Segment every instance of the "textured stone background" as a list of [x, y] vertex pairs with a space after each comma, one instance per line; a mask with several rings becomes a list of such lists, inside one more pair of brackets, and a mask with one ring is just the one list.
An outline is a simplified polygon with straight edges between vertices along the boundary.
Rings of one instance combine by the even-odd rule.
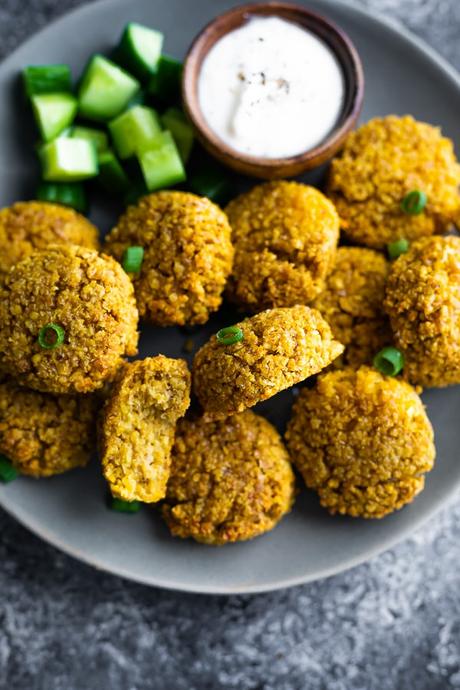
[[[147, 588], [96, 572], [74, 561], [38, 540], [0, 511], [0, 690], [211, 690], [236, 688], [243, 690], [446, 690], [460, 687], [460, 504], [447, 510], [413, 538], [367, 564], [329, 580], [273, 594], [248, 597], [211, 598], [170, 593]], [[359, 4], [381, 11], [400, 20], [431, 43], [460, 69], [460, 0], [359, 0]], [[0, 0], [0, 56], [5, 55], [34, 31], [68, 9], [81, 3], [77, 0]]]

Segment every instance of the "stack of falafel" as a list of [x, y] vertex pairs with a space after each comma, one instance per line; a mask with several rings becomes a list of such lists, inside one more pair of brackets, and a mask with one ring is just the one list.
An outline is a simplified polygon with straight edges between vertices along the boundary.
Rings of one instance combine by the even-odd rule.
[[[460, 237], [446, 234], [460, 217], [460, 169], [451, 144], [436, 128], [405, 117], [390, 116], [367, 123], [349, 137], [340, 156], [332, 162], [325, 194], [292, 180], [261, 184], [233, 200], [224, 211], [209, 200], [186, 192], [166, 191], [148, 195], [126, 211], [106, 238], [101, 254], [96, 227], [76, 212], [53, 204], [22, 202], [0, 211], [0, 450], [21, 473], [43, 478], [87, 464], [97, 443], [104, 475], [114, 498], [158, 504], [172, 534], [214, 545], [249, 539], [272, 529], [292, 507], [296, 491], [293, 464], [329, 512], [378, 519], [409, 503], [422, 490], [435, 456], [433, 431], [419, 396], [420, 388], [460, 383]], [[242, 312], [241, 321], [209, 340], [195, 355], [191, 375], [185, 361], [161, 356], [126, 362], [137, 353], [138, 319], [159, 327], [203, 325], [220, 306], [224, 296]], [[256, 404], [307, 380], [294, 405], [285, 438], [265, 419], [251, 410]], [[400, 377], [389, 377], [371, 367], [376, 353], [386, 346], [396, 347], [406, 363]], [[426, 202], [418, 213], [407, 213], [401, 203], [412, 190], [422, 190]], [[142, 248], [142, 263], [129, 274], [121, 267], [128, 249]], [[408, 239], [410, 248], [392, 263], [385, 256], [387, 244]]]

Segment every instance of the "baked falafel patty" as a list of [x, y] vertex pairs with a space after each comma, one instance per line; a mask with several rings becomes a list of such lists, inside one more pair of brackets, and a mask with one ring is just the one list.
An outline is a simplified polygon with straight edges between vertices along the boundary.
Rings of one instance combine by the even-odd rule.
[[389, 316], [395, 344], [402, 352], [405, 358], [404, 375], [411, 383], [425, 387], [439, 387], [460, 383], [460, 238], [454, 236], [425, 238], [412, 244], [408, 252], [402, 255], [393, 263], [387, 284], [384, 306]]
[[49, 395], [20, 387], [9, 378], [0, 383], [0, 453], [7, 456], [20, 473], [37, 477], [46, 477], [62, 473], [75, 468], [86, 465], [95, 449], [95, 439], [96, 417], [98, 402], [94, 396]]
[[221, 421], [206, 422], [203, 418], [193, 420], [183, 419], [178, 424], [172, 455], [171, 474], [168, 484], [166, 500], [162, 507], [162, 514], [174, 536], [185, 538], [191, 537], [199, 542], [216, 545], [251, 539], [273, 528], [291, 508], [294, 500], [295, 481], [288, 454], [276, 429], [266, 420], [251, 411], [247, 411]]
[[247, 311], [255, 312], [274, 307], [285, 307], [310, 303], [322, 289], [324, 279], [333, 263], [339, 235], [339, 217], [332, 203], [319, 191], [312, 187], [292, 181], [276, 181], [259, 185], [232, 201], [226, 209], [232, 230], [232, 237], [235, 247], [234, 265], [227, 292], [230, 299]]
[[114, 496], [127, 501], [137, 500], [149, 503], [156, 502], [164, 497], [170, 469], [170, 457], [177, 419], [184, 415], [190, 403], [190, 374], [185, 360], [169, 359], [161, 355], [127, 364], [122, 370], [105, 405], [100, 425], [100, 445], [103, 473]]
[[319, 372], [343, 352], [343, 345], [334, 339], [329, 326], [318, 311], [305, 306], [266, 310], [235, 325], [244, 333], [241, 341], [231, 345], [222, 345], [215, 336], [196, 353], [193, 365], [193, 380], [194, 390], [208, 418], [220, 418], [240, 412], [257, 404]]
[[385, 376], [367, 366], [358, 370], [346, 369], [329, 372], [319, 377], [313, 389], [303, 389], [294, 405], [292, 418], [288, 425], [286, 440], [291, 459], [302, 475], [308, 487], [317, 491], [322, 505], [330, 512], [365, 518], [381, 518], [410, 502], [424, 488], [424, 474], [432, 469], [435, 456], [432, 428], [421, 400], [413, 388], [406, 382]]
[[[71, 245], [55, 245], [42, 252], [36, 252], [11, 268], [0, 287], [0, 368], [17, 379], [19, 383], [43, 392], [58, 393], [88, 393], [100, 388], [115, 375], [126, 355], [136, 355], [138, 337], [137, 328], [138, 316], [132, 284], [120, 265], [111, 257], [100, 255], [95, 251]], [[51, 327], [63, 333], [63, 343], [56, 347], [39, 342], [44, 328]]]
[[19, 202], [0, 210], [0, 276], [12, 266], [28, 256], [35, 250], [43, 250], [52, 244], [72, 244], [96, 250], [99, 250], [99, 237], [97, 228], [82, 215], [70, 208], [51, 203], [35, 201]]
[[392, 335], [387, 316], [383, 310], [386, 282], [389, 270], [389, 264], [383, 255], [371, 249], [355, 247], [340, 247], [337, 251], [334, 265], [326, 280], [325, 288], [312, 305], [320, 312], [329, 324], [333, 334], [346, 348], [344, 354], [334, 362], [334, 365], [348, 365], [356, 367], [366, 363], [371, 363], [373, 358], [382, 347], [392, 342]]
[[233, 255], [230, 226], [224, 212], [208, 199], [190, 193], [175, 191], [164, 191], [144, 196], [136, 206], [130, 206], [106, 238], [105, 250], [121, 262], [126, 249], [132, 246], [141, 246], [145, 252], [140, 273], [132, 275], [139, 310], [141, 318], [159, 326], [204, 324], [212, 313], [220, 307], [225, 284], [232, 267]]
[[[415, 120], [410, 116], [399, 117], [389, 116], [383, 118], [376, 118], [363, 125], [348, 137], [342, 153], [332, 161], [327, 188], [327, 193], [336, 206], [345, 234], [352, 242], [379, 249], [383, 248], [389, 243], [405, 238], [412, 241], [422, 237], [446, 231], [459, 211], [460, 201], [458, 189], [460, 182], [460, 166], [456, 160], [452, 141], [442, 136], [439, 128]], [[401, 205], [406, 195], [416, 189], [426, 193], [427, 204], [420, 214], [412, 215], [403, 212]]]

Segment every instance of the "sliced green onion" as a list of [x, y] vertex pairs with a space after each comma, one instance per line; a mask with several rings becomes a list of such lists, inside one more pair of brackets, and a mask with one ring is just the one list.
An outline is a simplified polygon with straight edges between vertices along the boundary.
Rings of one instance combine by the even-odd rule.
[[51, 323], [44, 326], [40, 331], [38, 337], [38, 344], [44, 349], [55, 349], [64, 343], [65, 335], [65, 330], [61, 326]]
[[121, 499], [112, 497], [110, 505], [111, 509], [117, 512], [126, 513], [137, 513], [140, 509], [141, 505], [139, 501], [133, 501], [129, 502]]
[[403, 212], [409, 215], [419, 215], [424, 209], [427, 203], [427, 197], [426, 193], [420, 190], [413, 190], [406, 195], [403, 199], [401, 203], [401, 208]]
[[242, 329], [236, 326], [231, 326], [222, 329], [217, 332], [216, 336], [217, 340], [220, 345], [231, 345], [239, 342], [244, 339], [244, 335]]
[[387, 245], [387, 249], [389, 258], [393, 260], [397, 259], [400, 255], [405, 253], [409, 250], [410, 244], [408, 240], [402, 238], [398, 240]]
[[16, 468], [12, 465], [11, 461], [4, 455], [0, 455], [0, 481], [4, 483], [8, 483], [12, 481], [18, 477], [19, 473]]
[[396, 347], [389, 346], [382, 349], [375, 357], [373, 361], [374, 367], [383, 374], [387, 376], [396, 376], [401, 372], [404, 366], [404, 356]]
[[140, 246], [131, 246], [126, 249], [123, 254], [122, 261], [122, 266], [124, 270], [128, 273], [139, 273], [141, 269], [143, 261], [144, 253], [144, 248]]

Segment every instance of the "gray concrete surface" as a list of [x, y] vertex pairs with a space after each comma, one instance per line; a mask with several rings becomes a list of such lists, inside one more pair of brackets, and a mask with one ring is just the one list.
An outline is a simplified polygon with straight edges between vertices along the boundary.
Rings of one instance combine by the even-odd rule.
[[[447, 690], [460, 687], [460, 500], [408, 541], [355, 570], [321, 582], [273, 594], [250, 597], [210, 598], [177, 594], [150, 589], [96, 572], [37, 540], [0, 510], [0, 690], [243, 690]], [[379, 10], [397, 18], [428, 41], [460, 69], [460, 0], [360, 0], [359, 4]], [[0, 58], [49, 20], [78, 4], [79, 0], [0, 0]]]

